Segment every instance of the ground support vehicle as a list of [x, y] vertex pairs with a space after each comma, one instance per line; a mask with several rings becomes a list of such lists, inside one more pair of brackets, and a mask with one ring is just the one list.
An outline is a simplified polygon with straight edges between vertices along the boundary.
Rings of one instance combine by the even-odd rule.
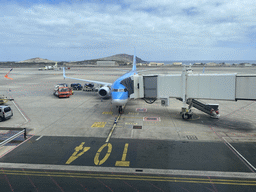
[[92, 91], [97, 92], [99, 88], [93, 85], [95, 84], [91, 83], [86, 83], [84, 86], [83, 91], [88, 91], [89, 92], [91, 91], [94, 92]]
[[12, 101], [15, 99], [9, 99], [3, 95], [1, 96], [0, 97], [0, 105], [2, 105], [6, 103], [8, 101]]
[[73, 91], [71, 87], [58, 87], [57, 90], [55, 89], [53, 94], [58, 97], [61, 98], [69, 98], [73, 93]]
[[60, 83], [56, 85], [55, 86], [54, 90], [58, 90], [59, 87], [68, 87], [68, 84], [64, 83]]
[[13, 116], [13, 112], [10, 106], [5, 105], [1, 105], [3, 106], [0, 106], [0, 121], [7, 120], [5, 119], [9, 119]]
[[82, 90], [83, 88], [83, 86], [79, 83], [73, 83], [70, 85], [73, 89], [74, 90]]

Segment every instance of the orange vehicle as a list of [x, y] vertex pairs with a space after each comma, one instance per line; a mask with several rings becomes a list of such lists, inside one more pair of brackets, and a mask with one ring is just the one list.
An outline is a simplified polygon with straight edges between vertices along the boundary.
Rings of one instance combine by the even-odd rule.
[[68, 87], [59, 87], [55, 90], [54, 91], [53, 95], [54, 93], [54, 95], [59, 97], [60, 98], [65, 97], [63, 98], [70, 97], [73, 93], [73, 92], [72, 88]]

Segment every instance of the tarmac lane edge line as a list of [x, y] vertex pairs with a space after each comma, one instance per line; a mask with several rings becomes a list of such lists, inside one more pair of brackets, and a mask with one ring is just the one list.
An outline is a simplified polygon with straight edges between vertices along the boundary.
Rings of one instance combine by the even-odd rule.
[[70, 178], [91, 179], [118, 180], [141, 181], [167, 182], [182, 183], [206, 184], [211, 184], [213, 183], [217, 185], [229, 185], [252, 186], [256, 186], [256, 181], [254, 180], [238, 179], [229, 179], [209, 178], [188, 177], [166, 176], [144, 175], [124, 174], [102, 173], [69, 173], [67, 176], [66, 172], [48, 171], [49, 172], [44, 171], [40, 171], [20, 170], [14, 170], [2, 169], [2, 172], [0, 172], [0, 175], [11, 175], [18, 176], [49, 177]]
[[226, 137], [222, 137], [227, 144], [235, 151], [235, 153], [239, 155], [243, 160], [244, 161], [255, 171], [256, 171], [256, 168], [244, 157], [228, 142], [225, 138]]
[[[183, 170], [162, 169], [132, 168], [127, 168], [107, 167], [85, 166], [62, 165], [38, 164], [34, 164], [12, 163], [0, 163], [0, 167], [3, 168], [14, 169], [18, 169], [47, 170], [72, 171], [83, 172], [100, 172], [121, 173], [151, 174], [153, 175], [157, 174], [157, 175], [161, 174], [162, 175], [168, 175], [195, 176], [208, 176], [212, 177], [229, 178], [235, 178], [252, 179], [256, 179], [256, 174], [254, 173], [238, 172], [232, 172], [210, 171], [205, 171]], [[143, 171], [137, 172], [138, 169]]]

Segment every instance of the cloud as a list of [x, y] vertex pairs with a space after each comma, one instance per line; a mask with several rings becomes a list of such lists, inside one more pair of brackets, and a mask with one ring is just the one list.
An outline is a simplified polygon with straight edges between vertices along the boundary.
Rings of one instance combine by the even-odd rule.
[[[19, 47], [22, 52], [22, 47], [39, 51], [42, 49], [55, 60], [77, 60], [89, 59], [84, 57], [84, 52], [88, 50], [87, 57], [94, 58], [100, 54], [95, 51], [102, 52], [102, 56], [108, 56], [112, 53], [116, 54], [122, 51], [132, 53], [134, 45], [148, 59], [161, 60], [169, 59], [168, 53], [173, 53], [179, 51], [186, 53], [190, 50], [198, 51], [201, 50], [213, 51], [214, 55], [218, 54], [218, 47], [228, 50], [233, 49], [238, 49], [252, 42], [255, 42], [255, 35], [251, 35], [256, 33], [255, 20], [256, 7], [253, 1], [233, 1], [225, 0], [221, 1], [215, 0], [211, 1], [201, 0], [187, 1], [183, 0], [179, 1], [156, 1], [150, 0], [144, 1], [126, 0], [122, 2], [104, 1], [95, 2], [73, 1], [55, 4], [41, 3], [22, 4], [14, 3], [4, 3], [0, 8], [0, 33], [1, 37], [0, 42], [0, 47], [8, 47], [8, 50]], [[187, 54], [178, 53], [179, 57], [183, 57], [188, 60]], [[59, 55], [54, 56], [51, 49], [58, 50]], [[33, 57], [29, 53], [25, 53], [24, 57]], [[199, 58], [205, 55], [195, 54]], [[75, 57], [71, 55], [76, 52]], [[81, 50], [82, 54], [76, 50]]]

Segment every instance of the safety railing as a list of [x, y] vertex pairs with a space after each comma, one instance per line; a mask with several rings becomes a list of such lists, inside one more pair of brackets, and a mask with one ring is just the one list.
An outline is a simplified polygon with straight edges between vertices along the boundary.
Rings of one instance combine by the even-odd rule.
[[10, 142], [18, 137], [22, 135], [24, 135], [24, 139], [26, 139], [26, 128], [0, 128], [0, 130], [10, 130], [19, 131], [19, 132], [12, 136], [6, 139], [0, 143], [0, 147], [1, 147]]

